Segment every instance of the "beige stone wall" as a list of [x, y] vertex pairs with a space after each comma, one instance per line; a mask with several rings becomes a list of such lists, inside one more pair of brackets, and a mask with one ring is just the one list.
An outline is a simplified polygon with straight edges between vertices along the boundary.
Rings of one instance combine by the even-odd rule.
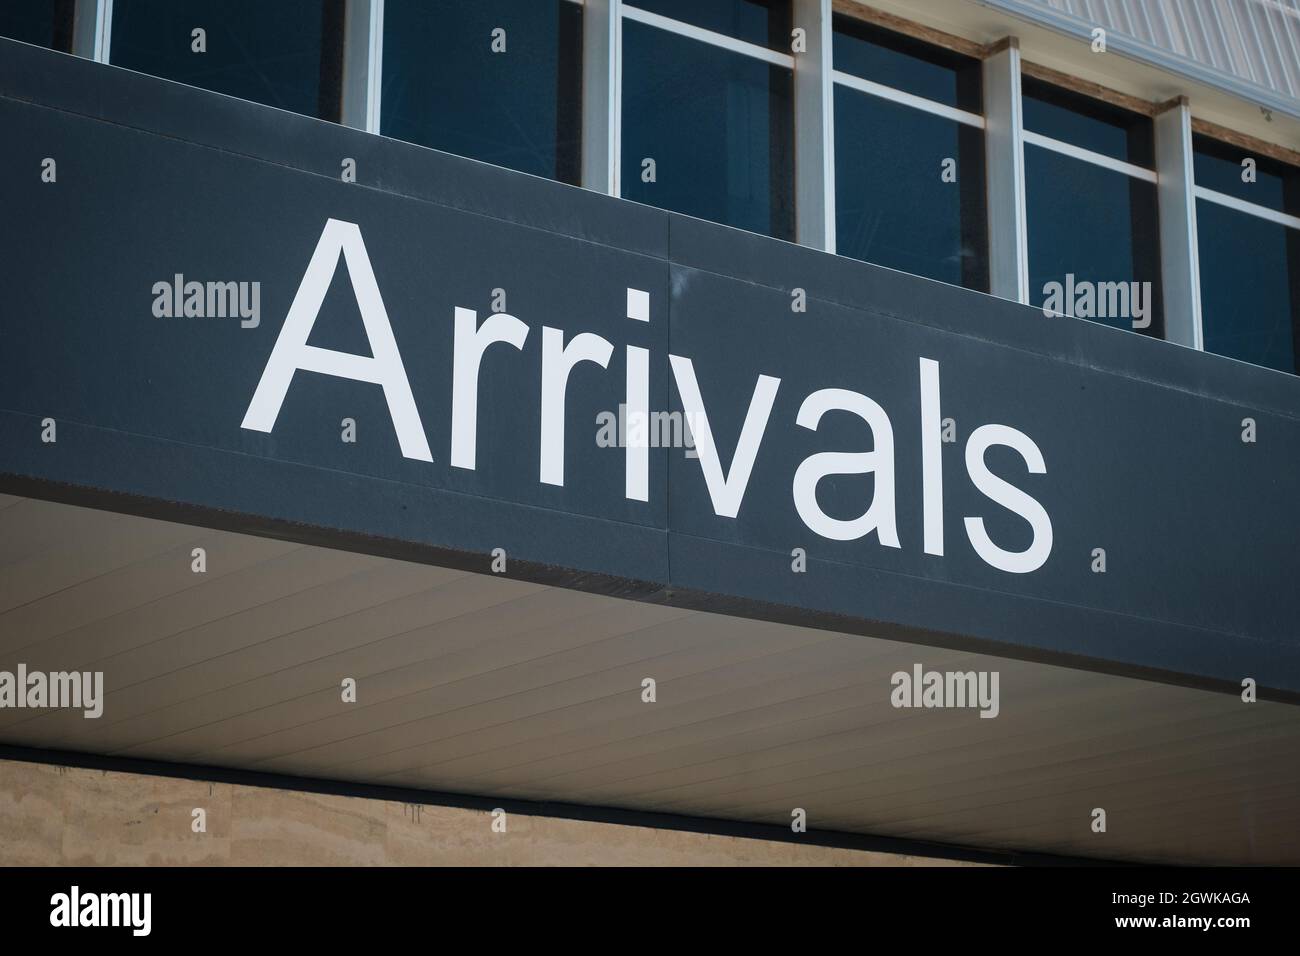
[[[926, 858], [511, 814], [504, 834], [491, 832], [491, 815], [486, 812], [208, 782], [0, 760], [0, 865], [848, 865], [852, 866], [944, 864]], [[191, 832], [192, 809], [205, 808], [207, 833]]]

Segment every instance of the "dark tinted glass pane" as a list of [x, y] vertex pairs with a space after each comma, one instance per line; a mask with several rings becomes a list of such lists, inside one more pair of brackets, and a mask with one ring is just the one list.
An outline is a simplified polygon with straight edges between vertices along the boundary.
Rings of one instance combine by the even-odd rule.
[[566, 0], [385, 0], [381, 130], [382, 134], [536, 175], [577, 184], [580, 176], [581, 71], [581, 7]]
[[[621, 193], [626, 198], [780, 238], [793, 237], [791, 71], [749, 57], [628, 20], [623, 25], [623, 105]], [[644, 160], [653, 159], [655, 182], [643, 181]]]
[[[1063, 307], [1055, 310], [1127, 330], [1150, 318], [1150, 326], [1139, 330], [1145, 334], [1161, 336], [1163, 326], [1160, 296], [1158, 228], [1155, 184], [1028, 144], [1025, 148], [1027, 221], [1031, 303], [1042, 307], [1052, 291], [1057, 291]], [[1060, 289], [1049, 289], [1049, 283], [1059, 283]], [[1151, 283], [1133, 289], [1132, 283]], [[1115, 284], [1126, 284], [1122, 293]]]
[[1293, 373], [1297, 371], [1296, 353], [1297, 331], [1300, 326], [1300, 231], [1204, 200], [1197, 200], [1197, 216], [1204, 344], [1206, 350], [1255, 364]]
[[979, 61], [838, 14], [834, 19], [833, 58], [835, 69], [950, 106], [977, 113], [982, 112], [981, 65]]
[[636, 0], [628, 5], [722, 34], [787, 53], [791, 52], [791, 21], [789, 0]]
[[[110, 59], [113, 64], [286, 110], [332, 120], [338, 120], [341, 68], [342, 0], [114, 0]], [[195, 52], [195, 29], [205, 30], [205, 52]]]
[[[984, 198], [983, 140], [981, 130], [837, 85], [835, 96], [836, 249], [841, 254], [965, 287], [987, 290], [987, 229]], [[956, 159], [956, 182], [943, 182], [942, 174], [945, 159]]]
[[74, 6], [74, 0], [0, 0], [0, 36], [64, 52], [70, 52]]
[[1060, 88], [1026, 76], [1022, 80], [1023, 121], [1025, 129], [1115, 158], [1148, 168], [1154, 168], [1153, 126], [1150, 118]]
[[[1229, 144], [1198, 135], [1194, 137], [1194, 173], [1196, 184], [1220, 192], [1279, 211], [1300, 215], [1300, 170]], [[1242, 164], [1245, 158], [1255, 159], [1254, 182], [1242, 180], [1246, 171]]]

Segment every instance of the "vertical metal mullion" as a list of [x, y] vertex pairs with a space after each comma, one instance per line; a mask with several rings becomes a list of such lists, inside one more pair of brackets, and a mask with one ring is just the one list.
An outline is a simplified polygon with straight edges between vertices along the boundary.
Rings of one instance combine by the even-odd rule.
[[373, 133], [379, 132], [382, 55], [383, 0], [347, 0], [344, 22], [344, 57], [341, 122], [347, 126]]
[[1020, 51], [1017, 38], [1008, 36], [983, 62], [989, 249], [990, 292], [999, 297], [1022, 303], [1029, 303], [1028, 263]]
[[801, 244], [833, 253], [836, 247], [835, 224], [833, 65], [832, 0], [794, 0], [794, 26], [805, 30], [807, 50], [795, 55], [794, 90], [796, 239]]
[[1180, 97], [1154, 119], [1159, 227], [1160, 231], [1162, 296], [1166, 339], [1199, 350], [1203, 349], [1203, 343], [1192, 135], [1190, 106], [1186, 97]]
[[99, 0], [99, 19], [95, 56], [96, 62], [109, 63], [111, 54], [111, 42], [113, 11], [113, 0]]
[[76, 0], [74, 8], [72, 54], [99, 62], [108, 62], [111, 31], [112, 9], [112, 0]]
[[621, 0], [586, 0], [583, 4], [582, 103], [582, 165], [581, 183], [583, 187], [614, 196], [620, 195], [621, 86], [621, 49], [622, 27]]
[[370, 31], [369, 35], [368, 104], [366, 131], [378, 134], [380, 130], [382, 100], [384, 0], [371, 0]]

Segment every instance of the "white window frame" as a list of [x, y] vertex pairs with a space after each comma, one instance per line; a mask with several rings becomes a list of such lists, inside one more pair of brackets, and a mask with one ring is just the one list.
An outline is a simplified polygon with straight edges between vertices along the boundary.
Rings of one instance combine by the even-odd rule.
[[111, 37], [112, 11], [113, 0], [76, 0], [74, 7], [72, 54], [103, 63], [109, 62], [109, 49]]
[[851, 74], [838, 70], [833, 70], [833, 80], [835, 84], [863, 93], [983, 130], [986, 125], [984, 116], [954, 107]]
[[[706, 44], [789, 70], [794, 94], [792, 99], [793, 141], [789, 146], [796, 151], [791, 188], [794, 205], [795, 241], [833, 252], [833, 214], [827, 222], [825, 197], [830, 186], [825, 164], [811, 166], [798, 155], [802, 117], [807, 118], [809, 108], [817, 109], [823, 120], [828, 114], [825, 104], [810, 100], [799, 74], [796, 56], [648, 11], [623, 0], [603, 0], [617, 6], [617, 27], [613, 36], [617, 53], [611, 58], [615, 75], [611, 91], [618, 101], [611, 109], [614, 143], [608, 152], [614, 168], [608, 178], [608, 195], [621, 196], [622, 72], [622, 23], [629, 20], [678, 36]], [[829, 14], [831, 0], [815, 0], [811, 7], [816, 22], [805, 27], [811, 35], [815, 31], [814, 43], [824, 35], [817, 11], [822, 10]], [[787, 0], [791, 5], [791, 23], [811, 6], [798, 0]], [[830, 142], [828, 129], [823, 125], [813, 141], [824, 144]], [[829, 61], [829, 50], [817, 45], [816, 50]], [[584, 138], [584, 155], [588, 147]]]
[[[1293, 215], [1199, 185], [1192, 184], [1191, 194], [1194, 199], [1204, 200], [1235, 211], [1294, 230], [1300, 231], [1300, 216]], [[1201, 316], [1199, 312], [1199, 251], [1194, 249], [1197, 254], [1195, 265], [1198, 287], [1197, 348], [1204, 350], [1204, 334]]]
[[1206, 200], [1289, 228], [1300, 230], [1300, 217], [1286, 213], [1198, 185], [1194, 187], [1195, 198]]
[[384, 11], [384, 0], [346, 0], [344, 20], [342, 97], [341, 120], [343, 125], [377, 134], [380, 129], [382, 74], [382, 46]]
[[1153, 119], [1157, 181], [1157, 198], [1160, 221], [1160, 241], [1165, 340], [1198, 350], [1203, 350], [1201, 299], [1190, 105], [1186, 97], [1180, 96], [1157, 111]]
[[[1022, 127], [1021, 138], [1023, 143], [1047, 150], [1146, 182], [1157, 186], [1156, 223], [1157, 232], [1161, 229], [1166, 212], [1162, 206], [1159, 188], [1160, 178], [1156, 170], [1138, 165], [1027, 129]], [[1165, 304], [1165, 314], [1170, 311], [1165, 293], [1168, 268], [1162, 257], [1160, 266], [1161, 301]], [[1167, 338], [1169, 333], [1169, 318], [1167, 313], [1163, 318], [1162, 338]], [[1155, 118], [1151, 117], [1154, 140], [1156, 130]], [[1063, 317], [1070, 317], [1065, 314], [1057, 313]], [[1029, 249], [1026, 242], [1026, 257]], [[1026, 258], [1026, 273], [1029, 268]]]
[[[837, 69], [832, 68], [831, 78], [834, 85], [904, 106], [984, 131], [988, 125], [984, 115], [968, 111]], [[993, 264], [992, 259], [994, 235], [994, 224], [990, 218], [989, 225], [988, 248], [990, 291], [993, 287]], [[989, 184], [986, 180], [985, 186], [986, 206], [989, 195]], [[832, 216], [834, 215], [834, 195], [830, 196]]]
[[1156, 171], [1060, 140], [1025, 129], [1022, 133], [1023, 142], [1132, 177], [1154, 184], [1158, 179]]
[[620, 7], [622, 16], [625, 20], [632, 20], [671, 33], [765, 61], [771, 65], [788, 68], [793, 71], [795, 64], [794, 56], [746, 41], [645, 10], [628, 3], [621, 3]]
[[[650, 12], [624, 0], [560, 0], [583, 6], [582, 186], [614, 196], [621, 195], [622, 24], [627, 19], [793, 71], [794, 84], [795, 216], [797, 242], [835, 253], [834, 90], [837, 85], [984, 130], [991, 294], [1028, 304], [1028, 246], [1025, 222], [1024, 148], [1026, 143], [1157, 185], [1166, 340], [1203, 350], [1195, 200], [1204, 200], [1299, 231], [1300, 217], [1221, 193], [1193, 182], [1191, 108], [1183, 96], [1159, 109], [1152, 118], [1157, 146], [1153, 170], [1024, 129], [1021, 96], [1022, 65], [1015, 36], [984, 49], [984, 115], [968, 112], [833, 68], [834, 0], [790, 0], [792, 27], [804, 29], [808, 48], [796, 56]], [[384, 0], [345, 0], [342, 124], [377, 134], [381, 126]], [[114, 0], [75, 0], [72, 53], [102, 63], [110, 62]]]

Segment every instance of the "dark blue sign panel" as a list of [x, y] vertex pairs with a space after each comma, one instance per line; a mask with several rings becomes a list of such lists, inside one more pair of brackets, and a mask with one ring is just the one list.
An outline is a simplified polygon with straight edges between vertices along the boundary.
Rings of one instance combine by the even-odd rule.
[[510, 574], [654, 600], [1232, 688], [1248, 677], [1286, 697], [1300, 693], [1294, 536], [1300, 489], [1300, 383], [1297, 379], [951, 287], [8, 42], [0, 45], [0, 188], [4, 292], [0, 330], [0, 488], [490, 571], [494, 552]]

